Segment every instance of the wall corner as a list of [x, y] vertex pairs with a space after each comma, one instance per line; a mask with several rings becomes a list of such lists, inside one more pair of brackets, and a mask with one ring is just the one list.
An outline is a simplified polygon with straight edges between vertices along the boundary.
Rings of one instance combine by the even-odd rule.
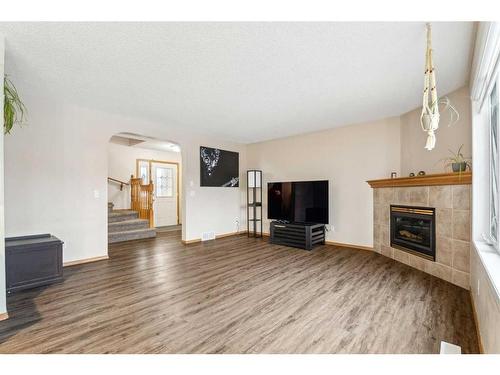
[[[0, 132], [0, 320], [7, 318], [6, 295], [5, 260], [5, 246], [4, 239], [5, 235], [4, 210], [4, 144], [3, 121], [4, 118], [3, 113], [3, 102], [4, 98], [3, 95], [4, 91], [3, 86], [4, 82], [1, 78], [0, 85], [0, 100], [2, 104], [0, 107], [0, 117], [2, 124], [2, 129]], [[0, 33], [0, 74], [3, 79], [4, 73], [4, 60], [5, 50], [4, 37]]]

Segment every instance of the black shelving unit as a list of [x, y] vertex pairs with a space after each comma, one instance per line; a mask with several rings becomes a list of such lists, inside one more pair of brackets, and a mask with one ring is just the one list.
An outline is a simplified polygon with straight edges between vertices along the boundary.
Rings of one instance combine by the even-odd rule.
[[284, 245], [308, 250], [312, 250], [315, 245], [325, 244], [325, 224], [303, 223], [289, 223], [274, 221], [270, 223], [270, 242], [274, 244]]
[[263, 234], [262, 211], [262, 170], [248, 170], [247, 173], [247, 231], [248, 237], [260, 238]]

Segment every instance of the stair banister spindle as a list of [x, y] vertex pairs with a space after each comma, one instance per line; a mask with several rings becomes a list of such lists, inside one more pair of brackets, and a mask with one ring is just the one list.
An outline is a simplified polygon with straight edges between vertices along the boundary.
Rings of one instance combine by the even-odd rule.
[[153, 196], [152, 198], [153, 190], [153, 185], [152, 181], [147, 185], [142, 185], [142, 178], [135, 178], [131, 177], [131, 208], [139, 212], [139, 217], [143, 219], [148, 219], [150, 223], [150, 227], [154, 227], [153, 222]]

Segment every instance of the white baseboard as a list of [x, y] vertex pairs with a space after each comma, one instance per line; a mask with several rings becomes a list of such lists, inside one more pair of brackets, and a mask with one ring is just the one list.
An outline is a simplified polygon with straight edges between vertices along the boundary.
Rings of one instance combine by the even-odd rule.
[[73, 261], [65, 262], [63, 263], [63, 267], [68, 267], [83, 264], [105, 260], [109, 259], [109, 256], [107, 255], [103, 256], [95, 257], [83, 259]]

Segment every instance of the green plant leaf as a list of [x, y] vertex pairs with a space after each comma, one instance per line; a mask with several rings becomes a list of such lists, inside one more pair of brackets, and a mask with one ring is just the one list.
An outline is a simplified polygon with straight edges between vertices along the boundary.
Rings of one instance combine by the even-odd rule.
[[451, 151], [453, 150], [448, 149], [452, 156], [441, 159], [441, 161], [445, 162], [444, 168], [445, 167], [446, 168], [450, 166], [454, 163], [461, 163], [465, 162], [467, 167], [471, 170], [471, 163], [467, 160], [471, 160], [471, 158], [467, 158], [463, 155], [462, 150], [462, 149], [464, 145], [462, 144], [457, 151], [458, 152]]
[[19, 96], [16, 88], [12, 82], [8, 79], [7, 75], [4, 75], [4, 134], [9, 134], [15, 124], [22, 124], [25, 119], [25, 115], [27, 112], [26, 108]]

